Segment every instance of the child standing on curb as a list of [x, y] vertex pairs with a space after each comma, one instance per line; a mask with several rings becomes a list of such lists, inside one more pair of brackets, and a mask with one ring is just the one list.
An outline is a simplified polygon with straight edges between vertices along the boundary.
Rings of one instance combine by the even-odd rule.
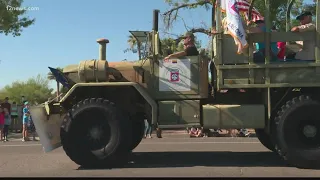
[[5, 142], [8, 141], [8, 137], [9, 127], [11, 124], [11, 117], [8, 109], [6, 108], [4, 108], [4, 119], [5, 119], [4, 123], [4, 127], [3, 132], [4, 140]]
[[30, 114], [29, 109], [29, 104], [27, 100], [24, 104], [23, 113], [23, 117], [22, 121], [23, 125], [23, 129], [22, 133], [23, 137], [22, 141], [27, 141], [28, 139], [28, 127]]
[[5, 119], [4, 117], [5, 117], [3, 110], [2, 106], [1, 108], [0, 106], [0, 141], [3, 141], [3, 131]]

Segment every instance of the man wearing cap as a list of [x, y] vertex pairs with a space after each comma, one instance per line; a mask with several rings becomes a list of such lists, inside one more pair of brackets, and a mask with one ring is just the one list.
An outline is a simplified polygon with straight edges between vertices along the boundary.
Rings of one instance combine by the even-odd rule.
[[177, 58], [185, 56], [195, 56], [199, 55], [199, 53], [195, 45], [195, 37], [192, 32], [188, 32], [182, 37], [184, 40], [184, 51], [183, 51], [168, 55], [164, 60], [166, 61], [171, 58]]
[[[315, 24], [312, 23], [312, 13], [307, 11], [308, 12], [303, 12], [303, 13], [296, 17], [296, 19], [300, 21], [300, 26], [293, 27], [291, 30], [293, 32], [299, 32], [314, 31], [316, 28]], [[294, 59], [305, 60], [314, 60], [315, 58], [315, 41], [313, 40], [307, 40], [303, 42], [303, 45], [302, 50], [301, 50], [294, 55]]]

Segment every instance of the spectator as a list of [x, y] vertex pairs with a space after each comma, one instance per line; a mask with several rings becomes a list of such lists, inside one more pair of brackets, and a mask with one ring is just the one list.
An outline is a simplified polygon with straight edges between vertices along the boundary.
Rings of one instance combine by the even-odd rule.
[[5, 142], [8, 141], [8, 135], [9, 129], [11, 122], [11, 117], [7, 108], [4, 108], [4, 120], [5, 118], [3, 132], [3, 137]]
[[192, 127], [189, 134], [191, 138], [192, 137], [202, 137], [203, 135], [203, 131], [202, 133], [203, 128], [199, 129], [201, 128], [198, 128]]
[[32, 118], [31, 114], [29, 117], [29, 121], [28, 125], [30, 133], [32, 134], [33, 140], [34, 141], [36, 141], [35, 134], [36, 136], [36, 132], [34, 124]]
[[2, 134], [3, 136], [3, 131], [5, 119], [5, 115], [4, 114], [3, 109], [4, 108], [0, 107], [0, 141], [3, 141], [3, 137]]
[[247, 137], [251, 134], [250, 133], [247, 129], [238, 129], [239, 135], [239, 136], [243, 137]]
[[162, 131], [159, 127], [159, 124], [156, 124], [156, 132], [157, 138], [162, 138]]
[[197, 129], [194, 127], [192, 127], [189, 132], [190, 137], [195, 137], [197, 134]]
[[16, 102], [13, 102], [11, 108], [11, 115], [12, 125], [11, 123], [12, 127], [11, 125], [12, 130], [12, 132], [14, 128], [17, 133], [18, 127], [18, 106]]
[[23, 116], [22, 120], [23, 128], [22, 133], [23, 137], [22, 141], [27, 141], [28, 139], [28, 126], [30, 115], [29, 108], [29, 104], [27, 100], [24, 104], [23, 112]]
[[224, 132], [220, 129], [209, 129], [213, 137], [216, 137], [220, 136], [220, 132]]
[[145, 126], [144, 137], [147, 138], [152, 138], [151, 133], [152, 135], [152, 128], [151, 123], [148, 122], [147, 118], [145, 118], [144, 123], [145, 121]]
[[1, 104], [2, 109], [3, 108], [7, 108], [9, 112], [10, 116], [11, 114], [11, 104], [9, 102], [9, 97], [6, 97], [4, 101], [5, 102]]

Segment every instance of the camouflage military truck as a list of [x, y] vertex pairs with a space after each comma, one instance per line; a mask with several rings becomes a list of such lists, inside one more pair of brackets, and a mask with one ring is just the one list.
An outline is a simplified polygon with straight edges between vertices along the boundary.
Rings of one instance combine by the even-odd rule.
[[[62, 146], [68, 156], [76, 163], [83, 166], [104, 165], [113, 166], [129, 153], [139, 144], [143, 137], [144, 125], [144, 118], [149, 119], [152, 124], [162, 129], [195, 126], [208, 128], [252, 128], [256, 130], [257, 137], [265, 147], [278, 154], [291, 165], [304, 168], [314, 168], [320, 165], [320, 120], [316, 117], [320, 108], [320, 58], [319, 43], [316, 45], [315, 60], [303, 61], [288, 61], [270, 62], [270, 56], [267, 51], [265, 63], [254, 63], [252, 55], [253, 50], [252, 44], [256, 42], [265, 42], [266, 48], [270, 47], [270, 42], [283, 41], [302, 41], [315, 39], [319, 42], [320, 20], [319, 4], [317, 4], [316, 31], [308, 32], [272, 32], [253, 34], [247, 34], [249, 45], [249, 56], [239, 55], [233, 39], [230, 35], [221, 33], [221, 12], [218, 5], [215, 12], [215, 19], [218, 33], [213, 38], [214, 58], [208, 58], [204, 55], [185, 57], [164, 62], [162, 56], [158, 28], [158, 10], [154, 11], [153, 31], [147, 32], [141, 31], [131, 32], [139, 41], [147, 42], [149, 49], [146, 59], [135, 62], [107, 62], [106, 57], [106, 45], [109, 41], [105, 39], [99, 39], [100, 49], [99, 59], [82, 61], [78, 64], [65, 67], [63, 72], [50, 68], [56, 79], [67, 89], [66, 93], [60, 96], [58, 101], [49, 101], [40, 106], [31, 107], [31, 112], [38, 133], [45, 151], [48, 152]], [[266, 27], [270, 28], [268, 5], [270, 0], [265, 0], [267, 7], [265, 15]], [[208, 79], [208, 65], [211, 61], [210, 72], [213, 78], [211, 83]], [[208, 92], [208, 83], [212, 85], [212, 93]], [[221, 89], [229, 91], [221, 94]]]

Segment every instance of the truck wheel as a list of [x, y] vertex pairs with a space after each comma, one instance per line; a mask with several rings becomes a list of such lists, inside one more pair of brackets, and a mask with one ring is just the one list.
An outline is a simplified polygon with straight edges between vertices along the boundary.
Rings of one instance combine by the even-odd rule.
[[134, 150], [140, 143], [142, 140], [144, 136], [144, 132], [145, 126], [144, 122], [143, 117], [137, 116], [131, 118], [132, 128], [132, 141], [129, 148], [130, 151]]
[[302, 168], [320, 168], [320, 122], [318, 118], [320, 107], [320, 103], [311, 99], [310, 97], [306, 96], [301, 96], [293, 99], [287, 102], [286, 105], [282, 106], [282, 110], [278, 112], [278, 116], [275, 120], [276, 126], [276, 148], [279, 154], [290, 164], [297, 167]]
[[271, 137], [263, 130], [265, 129], [255, 129], [255, 132], [257, 137], [263, 146], [272, 151], [275, 151], [275, 146], [271, 139]]
[[114, 166], [115, 162], [119, 162], [119, 157], [124, 157], [124, 152], [128, 152], [125, 149], [130, 139], [128, 139], [130, 131], [128, 128], [128, 116], [115, 107], [115, 105], [107, 100], [100, 98], [93, 98], [91, 99], [86, 99], [77, 103], [69, 112], [69, 114], [65, 116], [64, 122], [61, 128], [61, 142], [66, 153], [74, 162], [82, 166], [90, 167], [95, 166]]

